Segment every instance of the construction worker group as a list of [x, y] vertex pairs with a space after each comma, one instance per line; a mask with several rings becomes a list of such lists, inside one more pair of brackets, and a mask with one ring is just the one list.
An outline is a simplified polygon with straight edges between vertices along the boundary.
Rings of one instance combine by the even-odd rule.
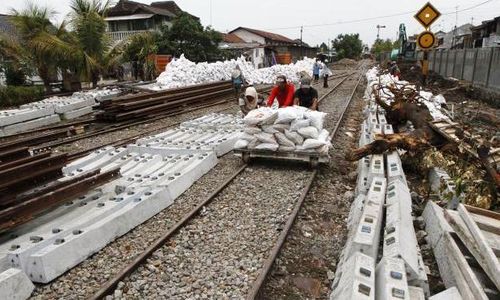
[[[318, 91], [312, 85], [312, 78], [307, 74], [301, 74], [300, 83], [298, 89], [295, 89], [295, 85], [291, 82], [287, 80], [286, 76], [282, 75], [277, 76], [275, 85], [272, 89], [269, 96], [265, 102], [263, 96], [258, 93], [255, 87], [251, 86], [247, 87], [244, 93], [241, 93], [241, 87], [246, 83], [240, 68], [236, 67], [232, 74], [232, 80], [236, 95], [238, 95], [238, 105], [240, 106], [241, 112], [245, 115], [252, 110], [262, 106], [267, 106], [271, 107], [276, 99], [279, 108], [295, 105], [306, 107], [312, 110], [318, 110]], [[323, 87], [328, 88], [328, 78], [332, 73], [328, 67], [317, 59], [313, 66], [312, 70], [314, 82], [318, 82], [320, 77], [323, 79]]]

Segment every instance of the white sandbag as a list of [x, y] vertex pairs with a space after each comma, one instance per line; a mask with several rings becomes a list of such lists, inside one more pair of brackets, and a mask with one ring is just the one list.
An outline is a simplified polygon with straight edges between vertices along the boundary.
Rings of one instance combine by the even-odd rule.
[[248, 145], [247, 146], [248, 149], [255, 149], [260, 143], [260, 141], [256, 138], [252, 139], [254, 140], [249, 141]]
[[275, 124], [288, 124], [292, 122], [293, 120], [298, 119], [297, 113], [297, 109], [296, 108], [292, 106], [293, 107], [287, 107], [278, 109], [278, 116], [275, 122]]
[[301, 135], [305, 138], [307, 139], [308, 138], [317, 139], [319, 135], [318, 129], [313, 126], [307, 126], [309, 127], [304, 127], [299, 129], [298, 132]]
[[266, 143], [277, 144], [277, 142], [273, 134], [266, 133], [262, 132], [263, 133], [256, 134], [254, 137], [258, 139], [261, 143]]
[[328, 142], [329, 140], [329, 132], [325, 129], [323, 129], [319, 134], [317, 139], [321, 141]]
[[315, 150], [321, 155], [328, 155], [329, 149], [330, 149], [329, 145], [324, 145], [320, 147]]
[[243, 122], [247, 125], [258, 125], [273, 124], [276, 119], [278, 114], [277, 111], [267, 107], [262, 107], [251, 111], [247, 114], [243, 120]]
[[322, 141], [315, 139], [306, 139], [302, 145], [304, 149], [315, 149], [325, 145], [326, 143]]
[[256, 149], [263, 150], [267, 150], [276, 151], [279, 147], [279, 145], [278, 144], [268, 143], [261, 143], [254, 148]]
[[237, 149], [243, 149], [247, 147], [249, 143], [249, 141], [242, 139], [239, 140], [235, 142], [237, 143], [234, 144], [234, 148]]
[[245, 131], [243, 132], [250, 135], [254, 135], [262, 132], [262, 130], [260, 128], [252, 126], [247, 126], [249, 127], [245, 127], [243, 131]]
[[272, 125], [265, 125], [263, 126], [262, 127], [262, 131], [266, 133], [273, 134], [278, 133], [276, 132], [280, 132], [272, 127], [274, 126]]
[[278, 132], [274, 134], [274, 135], [278, 143], [283, 146], [291, 147], [295, 147], [295, 143], [286, 137], [285, 134]]
[[311, 123], [310, 124], [315, 127], [318, 131], [322, 131], [326, 114], [327, 113], [316, 111], [307, 111], [304, 116], [305, 116], [305, 118], [310, 120]]
[[252, 140], [256, 139], [254, 135], [249, 134], [245, 132], [244, 133], [240, 135], [240, 139], [246, 140], [248, 141], [252, 141]]
[[295, 151], [295, 147], [281, 146], [279, 146], [278, 151], [283, 152], [293, 152]]
[[310, 124], [310, 120], [308, 119], [299, 119], [292, 121], [290, 129], [290, 131], [297, 131], [301, 128], [308, 127]]
[[284, 133], [285, 130], [289, 130], [290, 128], [290, 124], [276, 124], [272, 125], [273, 128], [274, 129], [282, 133]]
[[295, 145], [300, 145], [304, 142], [304, 138], [299, 134], [298, 133], [293, 131], [285, 130], [285, 135], [289, 140], [293, 141]]

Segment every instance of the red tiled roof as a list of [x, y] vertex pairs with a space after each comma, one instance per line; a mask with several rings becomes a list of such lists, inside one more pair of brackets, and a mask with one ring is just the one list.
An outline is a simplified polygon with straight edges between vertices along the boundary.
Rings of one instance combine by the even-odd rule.
[[293, 40], [284, 36], [277, 34], [264, 31], [260, 30], [253, 29], [245, 27], [239, 27], [228, 33], [232, 33], [239, 29], [245, 30], [270, 40], [273, 41], [281, 42], [286, 43], [296, 44], [297, 43]]
[[246, 42], [235, 34], [231, 33], [221, 33], [222, 37], [224, 42], [229, 43], [244, 43]]

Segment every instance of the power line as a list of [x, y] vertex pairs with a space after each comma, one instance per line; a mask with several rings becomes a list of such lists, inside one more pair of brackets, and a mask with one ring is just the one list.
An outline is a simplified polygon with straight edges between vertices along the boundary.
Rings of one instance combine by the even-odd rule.
[[[319, 27], [339, 25], [356, 23], [368, 21], [381, 19], [411, 14], [415, 13], [414, 9], [413, 11], [402, 12], [389, 15], [373, 17], [360, 19], [356, 19], [347, 21], [340, 21], [332, 23], [314, 24], [308, 25], [296, 26], [277, 28], [269, 28], [265, 30], [276, 30], [295, 29], [303, 27], [306, 28]], [[487, 0], [467, 8], [460, 10], [441, 14], [443, 15], [448, 15], [470, 10], [496, 0]]]

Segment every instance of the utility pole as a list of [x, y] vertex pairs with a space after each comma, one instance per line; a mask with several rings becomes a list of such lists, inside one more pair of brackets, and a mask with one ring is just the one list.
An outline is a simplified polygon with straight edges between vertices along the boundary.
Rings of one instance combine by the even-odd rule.
[[210, 0], [210, 25], [212, 28], [212, 0]]
[[301, 60], [303, 57], [303, 26], [301, 26], [300, 33], [300, 46]]
[[458, 6], [455, 7], [456, 11], [456, 16], [455, 25], [453, 31], [453, 35], [451, 49], [453, 49], [455, 45], [456, 35], [457, 28], [458, 22]]
[[386, 28], [386, 26], [384, 25], [378, 25], [376, 26], [377, 30], [377, 40], [381, 39], [380, 38], [380, 34], [379, 36], [380, 32], [381, 27], [382, 28]]

